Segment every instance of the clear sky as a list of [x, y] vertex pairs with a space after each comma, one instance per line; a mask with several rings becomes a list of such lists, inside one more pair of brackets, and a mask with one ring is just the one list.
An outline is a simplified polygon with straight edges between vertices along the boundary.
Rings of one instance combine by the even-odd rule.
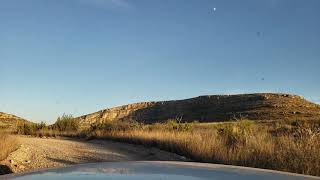
[[143, 101], [180, 99], [209, 94], [230, 94], [260, 92], [282, 92], [302, 95], [315, 102], [320, 103], [320, 0], [314, 0], [130, 0], [0, 0], [0, 111], [14, 114], [31, 120], [52, 122], [63, 113], [70, 113], [76, 116], [119, 105]]

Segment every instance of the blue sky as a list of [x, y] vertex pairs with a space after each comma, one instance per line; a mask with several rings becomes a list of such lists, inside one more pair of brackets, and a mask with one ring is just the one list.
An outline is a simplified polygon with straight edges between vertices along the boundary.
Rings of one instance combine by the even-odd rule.
[[209, 94], [230, 94], [260, 92], [283, 92], [301, 95], [315, 102], [320, 102], [320, 19], [320, 1], [315, 0], [197, 0], [29, 0], [0, 0], [0, 111], [11, 113], [36, 121], [54, 122], [57, 116], [63, 113], [71, 113], [76, 116], [96, 111], [108, 107], [143, 101], [180, 99]]

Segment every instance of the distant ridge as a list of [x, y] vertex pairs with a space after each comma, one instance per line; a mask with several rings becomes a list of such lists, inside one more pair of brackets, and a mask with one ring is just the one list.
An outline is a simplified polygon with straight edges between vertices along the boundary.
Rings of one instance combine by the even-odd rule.
[[199, 121], [202, 122], [211, 122], [226, 121], [241, 118], [246, 118], [254, 120], [271, 120], [294, 119], [309, 119], [320, 118], [320, 105], [307, 101], [303, 97], [295, 95], [271, 93], [257, 93], [255, 94], [223, 95], [207, 95], [188, 99], [167, 101], [135, 103], [103, 110], [76, 118], [82, 127], [89, 127], [90, 124], [109, 121], [133, 119], [141, 122], [148, 123], [162, 122], [169, 119], [178, 118], [185, 122]]
[[16, 128], [18, 124], [25, 123], [31, 123], [31, 122], [17, 116], [10, 114], [2, 112], [0, 112], [0, 128], [2, 129], [11, 130]]

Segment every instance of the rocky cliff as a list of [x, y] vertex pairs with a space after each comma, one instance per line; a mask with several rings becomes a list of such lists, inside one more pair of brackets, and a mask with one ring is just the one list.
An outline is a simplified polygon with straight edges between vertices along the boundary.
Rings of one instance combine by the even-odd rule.
[[11, 130], [16, 128], [18, 124], [25, 123], [32, 123], [22, 118], [18, 117], [14, 115], [1, 112], [0, 113], [0, 129], [2, 129]]
[[257, 94], [227, 95], [213, 95], [203, 96], [182, 100], [165, 101], [155, 102], [148, 102], [136, 103], [108, 109], [105, 109], [94, 113], [82, 116], [77, 118], [82, 126], [87, 127], [92, 123], [96, 123], [110, 121], [131, 119], [146, 123], [162, 122], [174, 118], [180, 118], [185, 122], [199, 121], [202, 122], [211, 122], [224, 121], [241, 118], [246, 118], [254, 120], [266, 120], [297, 119], [305, 119], [320, 118], [320, 106], [310, 102], [301, 97], [296, 95], [265, 93], [259, 93]]

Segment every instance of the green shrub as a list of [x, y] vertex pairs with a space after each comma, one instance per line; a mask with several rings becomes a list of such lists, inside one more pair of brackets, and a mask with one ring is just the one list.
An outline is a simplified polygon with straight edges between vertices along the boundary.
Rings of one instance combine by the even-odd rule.
[[45, 122], [41, 121], [41, 122], [36, 124], [36, 129], [39, 130], [44, 130], [48, 129], [48, 127]]
[[119, 121], [115, 121], [103, 122], [92, 124], [89, 131], [93, 131], [100, 130], [111, 132], [109, 131], [126, 131], [140, 129], [142, 126], [142, 124], [134, 120], [123, 120]]
[[18, 124], [17, 131], [18, 134], [29, 135], [33, 134], [36, 130], [36, 126], [33, 124], [28, 123], [24, 123], [19, 125]]
[[24, 123], [17, 126], [17, 132], [18, 134], [29, 135], [33, 135], [37, 133], [41, 130], [48, 130], [48, 127], [45, 122], [40, 122], [42, 123]]
[[90, 124], [90, 126], [89, 131], [102, 130], [105, 128], [105, 123], [99, 122], [100, 123], [96, 123]]
[[74, 119], [72, 115], [63, 114], [62, 116], [57, 118], [57, 120], [53, 126], [53, 129], [60, 131], [77, 131], [79, 129], [79, 125], [78, 121]]
[[191, 129], [192, 128], [192, 124], [190, 123], [182, 123], [181, 120], [175, 119], [169, 119], [165, 124], [165, 127], [166, 125], [167, 129], [177, 131], [187, 131]]
[[241, 144], [242, 145], [247, 143], [248, 139], [252, 134], [252, 128], [253, 122], [249, 120], [239, 120], [239, 121], [232, 123], [228, 123], [226, 124], [222, 127], [218, 129], [218, 133], [226, 140], [226, 145], [230, 148], [234, 148]]

